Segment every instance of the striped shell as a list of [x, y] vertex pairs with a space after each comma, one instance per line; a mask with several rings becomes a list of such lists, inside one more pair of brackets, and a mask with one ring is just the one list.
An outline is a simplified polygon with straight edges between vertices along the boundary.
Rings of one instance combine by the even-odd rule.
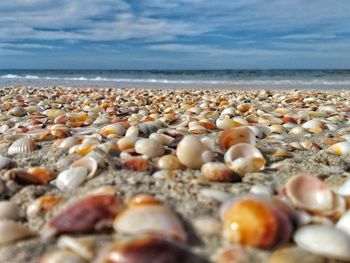
[[8, 150], [8, 154], [10, 155], [21, 154], [26, 154], [34, 151], [37, 147], [37, 146], [34, 140], [30, 138], [24, 137], [18, 139], [12, 143]]

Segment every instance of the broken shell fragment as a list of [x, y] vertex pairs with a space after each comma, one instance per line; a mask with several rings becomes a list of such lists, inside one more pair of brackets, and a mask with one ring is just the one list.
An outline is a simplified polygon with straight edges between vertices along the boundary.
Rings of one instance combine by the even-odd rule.
[[230, 147], [225, 154], [224, 157], [226, 165], [233, 171], [239, 175], [243, 177], [246, 173], [255, 172], [261, 170], [264, 166], [266, 162], [261, 152], [255, 147], [250, 144], [246, 143], [240, 143]]

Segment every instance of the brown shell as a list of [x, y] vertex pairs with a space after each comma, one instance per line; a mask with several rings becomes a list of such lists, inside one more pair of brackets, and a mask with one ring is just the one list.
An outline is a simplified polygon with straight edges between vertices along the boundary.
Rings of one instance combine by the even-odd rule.
[[124, 205], [122, 200], [116, 196], [106, 195], [93, 195], [85, 198], [81, 200], [70, 206], [55, 217], [51, 220], [49, 224], [56, 229], [57, 233], [84, 233], [93, 231], [96, 227], [99, 222], [107, 220], [113, 220], [118, 213], [124, 209]]

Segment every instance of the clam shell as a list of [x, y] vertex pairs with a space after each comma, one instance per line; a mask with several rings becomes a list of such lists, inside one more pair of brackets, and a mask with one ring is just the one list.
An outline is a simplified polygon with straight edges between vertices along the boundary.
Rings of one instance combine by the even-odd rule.
[[65, 170], [58, 175], [56, 179], [56, 186], [62, 191], [69, 191], [75, 189], [79, 186], [84, 182], [88, 175], [88, 169], [84, 167], [80, 166], [72, 168], [70, 168], [67, 170]]
[[21, 154], [26, 154], [34, 151], [37, 147], [35, 142], [33, 139], [25, 137], [23, 137], [18, 139], [12, 143], [8, 150], [8, 154], [10, 155]]
[[246, 173], [255, 172], [261, 170], [264, 166], [266, 161], [260, 151], [255, 147], [250, 144], [244, 143], [240, 143], [230, 147], [225, 154], [224, 157], [226, 165], [233, 171], [243, 177]]
[[239, 143], [248, 143], [254, 146], [256, 142], [255, 135], [252, 130], [247, 127], [235, 127], [237, 128], [232, 128], [224, 130], [219, 136], [218, 138], [218, 142], [220, 147], [224, 152], [232, 146]]
[[330, 146], [328, 149], [329, 150], [339, 155], [346, 155], [350, 154], [350, 142], [346, 141], [344, 142], [342, 142], [336, 143]]
[[309, 226], [304, 226], [298, 229], [294, 235], [294, 240], [298, 246], [305, 250], [318, 255], [333, 259], [348, 261], [350, 260], [350, 236], [346, 233], [338, 229], [331, 226], [319, 225], [307, 225]]
[[[115, 219], [114, 224], [114, 228], [117, 232], [121, 233], [137, 235], [137, 234], [152, 233], [156, 233], [162, 236], [173, 238], [183, 241], [187, 241], [187, 235], [183, 228], [181, 223], [174, 213], [168, 208], [162, 205], [156, 204], [140, 204], [142, 205], [133, 206], [123, 212]], [[140, 222], [140, 217], [142, 219]]]
[[223, 234], [225, 239], [232, 243], [238, 243], [242, 245], [246, 245], [261, 248], [271, 248], [288, 242], [292, 233], [292, 223], [289, 216], [290, 216], [282, 207], [282, 203], [276, 199], [273, 199], [267, 196], [251, 195], [245, 195], [225, 201], [221, 208], [221, 218], [224, 224]]
[[10, 244], [18, 240], [20, 240], [28, 237], [33, 236], [33, 233], [24, 226], [22, 224], [11, 221], [4, 220], [0, 220], [0, 247], [6, 245]]
[[324, 182], [313, 176], [308, 174], [300, 174], [290, 178], [287, 182], [285, 186], [286, 194], [294, 206], [304, 209], [314, 211], [321, 211], [328, 210], [332, 209], [334, 200], [332, 191], [328, 187]]
[[208, 162], [204, 164], [203, 164], [201, 168], [201, 173], [204, 177], [210, 181], [217, 182], [236, 182], [241, 180], [242, 179], [238, 176], [230, 169], [223, 163], [217, 162]]

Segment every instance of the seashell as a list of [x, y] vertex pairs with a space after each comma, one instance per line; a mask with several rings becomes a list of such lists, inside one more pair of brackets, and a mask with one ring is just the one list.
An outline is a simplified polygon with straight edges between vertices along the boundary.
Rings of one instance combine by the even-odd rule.
[[92, 195], [84, 198], [78, 201], [71, 205], [53, 218], [49, 223], [50, 226], [54, 228], [57, 233], [69, 233], [74, 234], [91, 232], [99, 226], [97, 225], [103, 221], [105, 222], [101, 227], [106, 227], [106, 220], [113, 220], [117, 214], [121, 212], [124, 208], [123, 201], [118, 197], [107, 194], [103, 195], [100, 195]]
[[220, 114], [220, 116], [230, 115], [228, 116], [232, 117], [236, 115], [236, 109], [232, 107], [228, 107], [224, 109]]
[[135, 146], [135, 151], [140, 154], [145, 155], [150, 158], [162, 156], [164, 153], [165, 152], [163, 147], [161, 143], [155, 140], [151, 139], [143, 139], [143, 138], [136, 141]]
[[[141, 203], [141, 204], [132, 206], [127, 209], [117, 216], [114, 222], [114, 229], [119, 233], [136, 235], [139, 234], [151, 233], [160, 235], [166, 237], [173, 238], [182, 241], [186, 241], [187, 237], [186, 233], [181, 223], [175, 214], [168, 208], [161, 204], [155, 203]], [[142, 221], [139, 219], [142, 218]]]
[[176, 156], [172, 155], [165, 155], [161, 157], [160, 157], [157, 163], [159, 169], [172, 170], [176, 170], [181, 169], [181, 170], [185, 169], [185, 167], [179, 160]]
[[110, 118], [109, 120], [108, 116], [104, 115], [102, 115], [100, 116], [93, 121], [92, 125], [96, 126], [100, 126], [105, 125], [109, 123], [110, 123]]
[[74, 135], [87, 135], [96, 133], [98, 130], [97, 128], [91, 127], [79, 127], [81, 128], [77, 128], [71, 129], [71, 130]]
[[299, 262], [306, 263], [326, 263], [329, 261], [324, 258], [311, 253], [304, 250], [296, 246], [288, 246], [276, 250], [272, 253], [269, 259], [268, 263], [301, 263]]
[[350, 179], [346, 180], [339, 188], [338, 187], [337, 194], [345, 196], [350, 196]]
[[300, 142], [300, 145], [305, 149], [312, 149], [319, 150], [323, 148], [316, 143], [311, 141], [302, 141], [304, 142]]
[[139, 194], [132, 196], [128, 202], [128, 206], [130, 207], [134, 206], [138, 206], [148, 204], [148, 205], [151, 204], [162, 205], [162, 202], [151, 195], [142, 193], [140, 194]]
[[61, 140], [61, 144], [60, 142], [58, 146], [60, 148], [70, 148], [74, 146], [75, 145], [79, 144], [81, 142], [75, 137], [69, 137], [65, 138], [62, 142]]
[[230, 147], [225, 154], [224, 157], [226, 165], [233, 171], [239, 175], [243, 177], [246, 173], [255, 172], [261, 170], [264, 166], [266, 161], [260, 151], [255, 147], [250, 144], [246, 143], [240, 143]]
[[135, 138], [139, 137], [139, 130], [138, 128], [134, 126], [130, 126], [127, 130], [125, 134], [125, 137], [137, 137]]
[[17, 205], [9, 201], [0, 201], [0, 221], [3, 220], [13, 220], [15, 221], [19, 219], [20, 217], [19, 211], [20, 209]]
[[10, 127], [6, 124], [4, 124], [0, 126], [0, 134], [2, 134], [6, 132], [6, 131], [10, 129]]
[[252, 194], [259, 195], [263, 195], [272, 196], [274, 192], [274, 189], [273, 191], [272, 187], [264, 185], [263, 185], [256, 184], [251, 187], [249, 192]]
[[31, 168], [27, 171], [23, 169], [15, 168], [17, 169], [12, 169], [8, 171], [3, 176], [7, 179], [13, 179], [20, 183], [25, 184], [31, 184], [44, 185], [54, 178], [55, 174], [52, 172], [42, 167], [35, 167]]
[[84, 182], [88, 175], [88, 170], [86, 167], [80, 166], [79, 167], [71, 168], [68, 169], [63, 171], [57, 176], [56, 181], [56, 186], [62, 191], [69, 191], [75, 189], [79, 186]]
[[141, 123], [137, 125], [137, 127], [139, 131], [139, 136], [142, 137], [147, 137], [152, 133], [157, 132], [160, 126], [158, 122], [154, 121], [149, 121], [147, 122]]
[[216, 124], [217, 128], [224, 130], [230, 128], [239, 127], [244, 125], [239, 122], [234, 120], [226, 117], [221, 117], [216, 120]]
[[289, 199], [295, 207], [307, 210], [314, 211], [321, 211], [328, 210], [332, 209], [334, 200], [332, 191], [328, 187], [324, 182], [313, 176], [308, 174], [300, 174], [290, 178], [285, 185], [286, 194]]
[[206, 137], [202, 137], [200, 140], [203, 145], [209, 150], [213, 152], [214, 152], [216, 147], [215, 146], [215, 142], [212, 138], [205, 136]]
[[177, 176], [176, 175], [173, 171], [174, 170], [159, 170], [152, 174], [153, 177], [157, 179], [173, 179]]
[[286, 129], [284, 126], [277, 124], [279, 125], [275, 124], [277, 125], [272, 125], [271, 124], [270, 129], [272, 133], [283, 133], [287, 130]]
[[76, 253], [66, 250], [56, 250], [47, 253], [40, 258], [39, 263], [86, 263], [86, 261], [78, 255]]
[[98, 133], [106, 137], [110, 135], [117, 136], [115, 137], [120, 137], [124, 135], [125, 133], [125, 129], [122, 125], [114, 123], [115, 124], [110, 124], [101, 128]]
[[60, 116], [64, 116], [65, 114], [66, 113], [62, 110], [58, 109], [48, 109], [42, 112], [42, 113], [48, 117], [49, 119], [53, 120]]
[[128, 170], [139, 171], [144, 172], [152, 169], [148, 161], [142, 158], [136, 157], [132, 157], [132, 158], [124, 160], [122, 164], [122, 168]]
[[303, 128], [313, 133], [317, 133], [315, 134], [322, 132], [325, 128], [326, 127], [324, 122], [320, 120], [316, 119], [313, 119], [306, 122], [302, 125], [302, 129]]
[[6, 168], [7, 168], [11, 165], [12, 161], [13, 160], [9, 158], [4, 156], [0, 155], [0, 170]]
[[294, 240], [299, 247], [314, 254], [326, 257], [332, 259], [348, 261], [350, 260], [350, 236], [346, 233], [341, 230], [331, 226], [319, 225], [307, 225], [309, 226], [304, 226], [298, 229], [294, 235]]
[[201, 173], [204, 177], [210, 181], [217, 182], [234, 182], [241, 181], [241, 178], [235, 174], [234, 174], [232, 170], [228, 168], [225, 164], [218, 162], [208, 162], [204, 164], [203, 164], [201, 168]]
[[225, 239], [229, 242], [266, 249], [270, 249], [274, 247], [288, 242], [292, 233], [292, 223], [287, 212], [281, 209], [282, 203], [278, 200], [267, 196], [251, 195], [243, 195], [243, 196], [225, 201], [221, 207], [221, 218], [224, 224], [223, 234]]
[[33, 152], [37, 147], [35, 142], [33, 139], [25, 137], [22, 137], [13, 142], [9, 148], [8, 149], [8, 153], [9, 155], [22, 154], [27, 154]]
[[152, 262], [157, 263], [191, 263], [199, 261], [187, 249], [172, 241], [156, 235], [144, 235], [122, 240], [118, 238], [118, 242], [112, 243], [100, 256], [96, 261], [96, 263], [148, 263]]
[[3, 246], [8, 245], [15, 242], [16, 241], [33, 236], [33, 233], [24, 226], [22, 224], [15, 222], [7, 220], [1, 220], [0, 223], [0, 247]]
[[201, 143], [200, 139], [193, 135], [186, 135], [180, 142], [177, 147], [176, 153], [179, 160], [179, 161], [187, 167], [195, 169], [200, 168], [203, 163], [202, 154], [205, 150], [206, 152], [206, 147]]
[[246, 143], [250, 144], [254, 146], [256, 142], [255, 135], [252, 130], [247, 127], [238, 127], [234, 128], [231, 128], [227, 129], [220, 133], [218, 137], [218, 142], [220, 147], [224, 152], [232, 146], [239, 143]]
[[92, 157], [90, 157], [86, 156], [74, 162], [70, 165], [70, 168], [83, 167], [88, 171], [87, 179], [93, 178], [96, 174], [98, 169], [98, 164], [96, 160]]
[[56, 207], [62, 200], [62, 197], [58, 196], [50, 195], [45, 195], [38, 198], [29, 204], [26, 210], [26, 214], [28, 218], [33, 218], [40, 214], [41, 213], [49, 211]]
[[234, 246], [230, 246], [225, 248], [222, 248], [217, 251], [214, 256], [215, 260], [215, 263], [245, 263], [249, 262], [248, 257], [246, 253], [241, 246], [235, 245]]
[[335, 153], [339, 155], [346, 155], [350, 154], [350, 142], [345, 141], [343, 142], [336, 143], [332, 145], [327, 149], [330, 151]]
[[343, 230], [345, 232], [350, 235], [350, 223], [349, 225], [350, 219], [350, 211], [348, 211], [341, 215], [341, 216], [336, 224], [336, 228]]
[[78, 255], [82, 258], [86, 260], [90, 261], [94, 258], [95, 252], [93, 240], [90, 238], [85, 237], [75, 238], [70, 236], [64, 235], [59, 238], [57, 242], [57, 246], [62, 249], [66, 249], [71, 251]]
[[25, 116], [27, 114], [27, 110], [25, 108], [19, 107], [15, 107], [13, 108], [7, 112], [9, 113], [7, 114], [13, 115], [11, 116], [21, 117]]
[[83, 112], [70, 112], [66, 113], [66, 118], [67, 116], [69, 120], [75, 122], [83, 122], [87, 120], [88, 118], [88, 117], [87, 113]]
[[302, 135], [306, 133], [306, 131], [303, 127], [299, 126], [297, 126], [289, 130], [288, 134], [297, 135]]
[[[113, 140], [111, 140], [104, 143], [97, 145], [97, 147], [95, 148], [102, 150], [103, 153], [108, 153], [106, 154], [113, 152], [111, 151], [116, 151], [120, 150], [118, 146], [117, 141]], [[91, 157], [95, 156], [94, 152], [96, 153], [96, 151], [92, 151], [85, 156], [91, 156]], [[94, 159], [98, 160], [96, 159], [101, 160], [97, 163], [103, 163], [103, 156], [102, 159], [100, 158]]]
[[119, 139], [117, 143], [119, 150], [123, 151], [131, 149], [133, 149], [135, 145], [135, 142], [139, 139], [136, 137], [128, 137], [126, 136], [120, 139]]
[[35, 180], [32, 179], [28, 181], [34, 180], [32, 181], [34, 182], [37, 181], [41, 184], [46, 184], [50, 181], [55, 178], [56, 175], [57, 174], [52, 171], [48, 170], [47, 168], [41, 167], [32, 167], [28, 169], [27, 172], [33, 176], [31, 177], [35, 177], [36, 178]]
[[171, 144], [175, 139], [172, 137], [168, 135], [161, 133], [152, 133], [151, 135], [150, 133], [149, 139], [153, 139], [160, 142], [162, 145], [166, 145], [167, 146]]
[[191, 119], [190, 115], [182, 115], [177, 119], [175, 120], [170, 122], [168, 125], [168, 127], [173, 129], [181, 127], [185, 127], [188, 126], [189, 123]]

